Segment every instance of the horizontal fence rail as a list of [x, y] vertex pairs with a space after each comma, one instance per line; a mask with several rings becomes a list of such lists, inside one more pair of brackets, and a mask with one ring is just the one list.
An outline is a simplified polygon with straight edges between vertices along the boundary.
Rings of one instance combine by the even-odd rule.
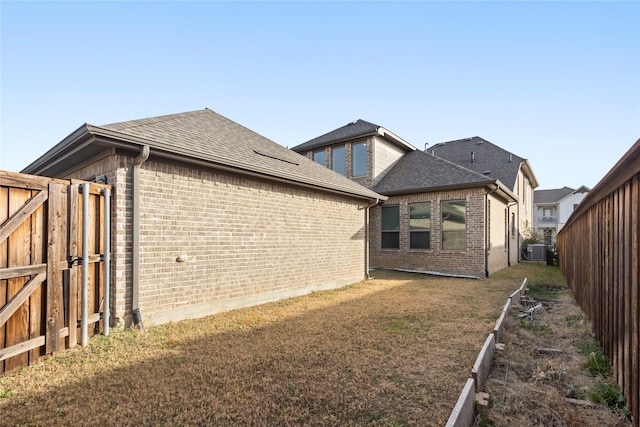
[[640, 426], [640, 347], [639, 234], [638, 214], [640, 207], [640, 139], [635, 144], [584, 199], [558, 235], [558, 250], [561, 270], [578, 303], [585, 311], [591, 320], [593, 331], [612, 365], [616, 380], [632, 412], [634, 425]]

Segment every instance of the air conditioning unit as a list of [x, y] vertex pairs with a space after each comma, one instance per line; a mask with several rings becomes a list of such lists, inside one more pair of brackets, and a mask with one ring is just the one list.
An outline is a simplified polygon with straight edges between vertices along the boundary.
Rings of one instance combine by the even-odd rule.
[[547, 246], [544, 244], [530, 244], [527, 246], [528, 260], [533, 261], [546, 261], [547, 251]]

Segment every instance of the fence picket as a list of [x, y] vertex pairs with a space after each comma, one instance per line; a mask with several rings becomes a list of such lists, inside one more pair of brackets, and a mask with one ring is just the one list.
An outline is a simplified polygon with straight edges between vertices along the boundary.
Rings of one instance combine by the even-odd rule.
[[594, 333], [602, 345], [604, 351], [612, 364], [617, 383], [625, 397], [632, 412], [635, 427], [640, 425], [640, 265], [640, 234], [638, 217], [640, 209], [640, 139], [634, 145], [578, 206], [558, 235], [558, 246], [560, 255], [561, 269], [577, 301], [587, 313], [592, 323]]
[[[36, 177], [0, 170], [0, 238], [0, 288], [0, 374], [31, 364], [44, 354], [50, 354], [69, 346], [75, 346], [77, 341], [76, 318], [70, 319], [64, 315], [71, 313], [68, 301], [75, 299], [73, 306], [77, 311], [77, 248], [81, 233], [78, 229], [78, 191], [72, 192], [69, 188], [77, 188], [78, 181]], [[89, 191], [96, 214], [92, 214], [88, 230], [93, 240], [88, 259], [82, 261], [90, 264], [93, 276], [90, 280], [90, 285], [98, 288], [89, 290], [94, 298], [88, 323], [100, 325], [100, 299], [103, 294], [101, 277], [103, 265], [99, 242], [103, 240], [104, 229], [101, 216], [97, 213], [102, 202], [102, 190], [110, 186], [90, 183]], [[69, 278], [64, 285], [70, 287], [63, 289], [63, 276]], [[68, 222], [75, 228], [68, 231]], [[69, 257], [76, 261], [69, 263]]]

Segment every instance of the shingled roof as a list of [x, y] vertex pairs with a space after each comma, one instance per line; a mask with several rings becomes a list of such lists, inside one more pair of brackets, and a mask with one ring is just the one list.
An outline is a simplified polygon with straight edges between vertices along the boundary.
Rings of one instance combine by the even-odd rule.
[[[522, 163], [527, 163], [525, 159], [510, 152], [480, 137], [476, 136], [470, 138], [455, 140], [437, 144], [427, 149], [427, 152], [457, 164], [481, 174], [483, 174], [499, 180], [512, 190], [514, 190], [516, 179]], [[538, 185], [532, 172], [531, 173], [535, 184], [534, 187]]]
[[480, 174], [443, 159], [421, 151], [417, 150], [404, 155], [373, 189], [378, 193], [389, 195], [415, 193], [423, 191], [431, 191], [456, 188], [464, 188], [491, 185], [498, 183], [495, 178]]
[[413, 146], [401, 138], [380, 126], [360, 119], [358, 119], [334, 130], [310, 140], [290, 149], [300, 153], [340, 142], [373, 135], [388, 136], [399, 145], [404, 146], [410, 150], [416, 150]]
[[540, 190], [534, 191], [534, 204], [556, 203], [569, 195], [575, 191], [573, 188], [567, 187], [566, 186], [558, 189]]
[[213, 167], [231, 168], [240, 172], [270, 178], [369, 199], [380, 199], [384, 197], [246, 128], [231, 120], [208, 109], [116, 123], [100, 126], [84, 125], [25, 169], [25, 173], [44, 170], [50, 163], [92, 140], [94, 144], [103, 147], [113, 146], [136, 151], [148, 144], [152, 156], [166, 157]]

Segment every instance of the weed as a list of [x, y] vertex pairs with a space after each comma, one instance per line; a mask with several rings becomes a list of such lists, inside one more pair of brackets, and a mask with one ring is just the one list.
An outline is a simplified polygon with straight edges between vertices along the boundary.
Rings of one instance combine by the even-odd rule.
[[580, 312], [582, 313], [574, 314], [570, 314], [565, 317], [565, 321], [566, 321], [568, 327], [573, 328], [580, 326], [583, 324], [585, 317], [584, 313]]
[[565, 396], [568, 398], [578, 399], [579, 400], [583, 400], [587, 398], [587, 393], [581, 388], [573, 384], [569, 384], [567, 392]]
[[0, 390], [0, 399], [3, 399], [11, 397], [12, 391], [10, 388], [5, 388], [7, 389]]
[[613, 410], [622, 413], [628, 418], [630, 417], [631, 413], [630, 409], [626, 405], [626, 400], [617, 387], [612, 386], [605, 382], [597, 381], [594, 387], [594, 390], [592, 394], [592, 401], [605, 404]]
[[604, 355], [600, 353], [591, 353], [588, 361], [586, 367], [591, 376], [601, 376], [606, 379], [610, 374], [611, 370], [611, 367], [608, 361]]
[[585, 336], [580, 339], [578, 346], [578, 352], [583, 355], [589, 355], [593, 353], [596, 354], [603, 354], [601, 347], [598, 341], [589, 336]]

